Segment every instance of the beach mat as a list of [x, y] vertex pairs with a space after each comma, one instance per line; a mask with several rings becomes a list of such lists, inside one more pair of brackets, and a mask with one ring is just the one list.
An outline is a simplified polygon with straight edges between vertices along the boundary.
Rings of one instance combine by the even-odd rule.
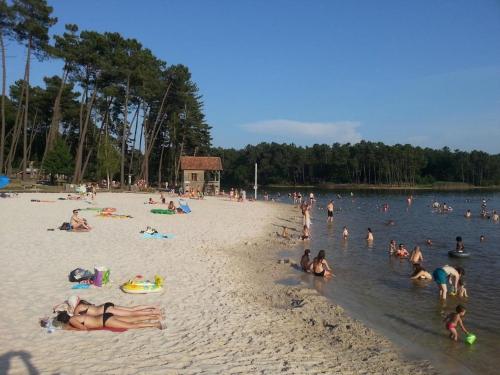
[[170, 239], [174, 238], [174, 235], [172, 234], [168, 234], [156, 233], [152, 234], [148, 233], [143, 233], [143, 238], [147, 238], [162, 239]]

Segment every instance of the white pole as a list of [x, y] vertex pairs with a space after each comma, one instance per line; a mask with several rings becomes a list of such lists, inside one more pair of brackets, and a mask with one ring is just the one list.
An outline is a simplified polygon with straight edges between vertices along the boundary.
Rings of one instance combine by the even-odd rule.
[[257, 200], [257, 188], [258, 190], [257, 183], [257, 169], [258, 167], [256, 162], [255, 165], [255, 173], [254, 182], [255, 180], [254, 189], [254, 199]]

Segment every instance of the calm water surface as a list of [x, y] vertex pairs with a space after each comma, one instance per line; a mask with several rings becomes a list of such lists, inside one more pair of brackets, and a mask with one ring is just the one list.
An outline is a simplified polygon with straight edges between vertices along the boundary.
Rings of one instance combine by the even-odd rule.
[[[431, 359], [438, 369], [451, 374], [468, 373], [499, 374], [500, 367], [500, 224], [479, 217], [482, 197], [486, 198], [488, 210], [500, 210], [500, 193], [413, 193], [414, 199], [413, 204], [409, 206], [404, 193], [356, 193], [353, 198], [344, 193], [342, 198], [338, 199], [335, 194], [316, 192], [317, 201], [313, 209], [312, 240], [293, 252], [293, 256], [298, 258], [306, 247], [311, 248], [314, 255], [321, 249], [326, 250], [327, 259], [334, 270], [336, 277], [328, 281], [310, 275], [297, 273], [296, 277], [342, 305], [355, 317], [389, 337], [407, 353], [415, 357]], [[423, 266], [431, 273], [436, 268], [447, 264], [465, 267], [466, 273], [465, 282], [470, 297], [466, 300], [450, 296], [444, 304], [439, 301], [437, 285], [433, 282], [412, 281], [408, 278], [412, 270], [407, 260], [401, 260], [388, 256], [388, 246], [391, 239], [405, 244], [410, 251], [415, 245], [421, 245], [424, 257]], [[477, 335], [477, 341], [473, 346], [467, 345], [462, 341], [456, 343], [449, 340], [442, 321], [443, 315], [452, 311], [460, 303], [468, 309], [464, 321], [467, 329]], [[463, 236], [466, 249], [472, 256], [467, 259], [449, 258], [447, 252], [455, 247], [455, 236]], [[430, 206], [434, 199], [449, 204], [455, 210], [445, 214], [434, 211]], [[330, 199], [334, 200], [336, 208], [334, 223], [327, 224], [325, 206]], [[376, 240], [369, 246], [365, 240], [368, 226], [372, 228]], [[349, 228], [350, 236], [346, 242], [341, 235], [344, 224]], [[464, 213], [470, 207], [474, 218], [464, 219]], [[386, 212], [382, 212], [381, 207], [386, 202], [391, 208]], [[425, 241], [428, 237], [433, 240], [433, 247], [426, 246]], [[487, 239], [481, 243], [478, 238], [483, 234]], [[291, 203], [282, 193], [281, 201]], [[396, 225], [385, 225], [390, 220], [394, 220]]]

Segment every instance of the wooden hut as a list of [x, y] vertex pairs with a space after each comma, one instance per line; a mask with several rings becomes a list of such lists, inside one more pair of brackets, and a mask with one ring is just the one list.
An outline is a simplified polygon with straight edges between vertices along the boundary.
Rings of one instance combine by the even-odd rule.
[[220, 178], [222, 169], [222, 163], [220, 157], [201, 157], [186, 156], [181, 157], [180, 166], [182, 177], [182, 187], [185, 192], [190, 191], [199, 191], [208, 194], [218, 194], [220, 190]]

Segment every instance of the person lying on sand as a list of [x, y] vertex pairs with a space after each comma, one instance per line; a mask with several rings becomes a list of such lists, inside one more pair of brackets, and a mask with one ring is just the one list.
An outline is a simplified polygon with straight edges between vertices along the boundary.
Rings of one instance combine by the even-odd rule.
[[147, 203], [148, 204], [156, 204], [159, 202], [154, 201], [152, 197], [150, 197]]
[[83, 330], [107, 328], [122, 329], [158, 328], [163, 330], [167, 327], [164, 322], [160, 320], [160, 315], [128, 316], [117, 316], [112, 313], [107, 312], [101, 315], [93, 316], [87, 314], [70, 316], [67, 312], [59, 312], [56, 317], [56, 321], [65, 324], [64, 329], [73, 330]]
[[158, 306], [148, 305], [139, 305], [130, 307], [118, 306], [113, 303], [109, 302], [99, 305], [94, 305], [87, 301], [81, 299], [77, 296], [71, 296], [68, 300], [61, 304], [54, 307], [54, 312], [66, 311], [70, 315], [77, 315], [86, 314], [92, 316], [100, 316], [107, 312], [119, 316], [135, 316], [156, 315], [160, 315], [161, 311]]
[[324, 250], [320, 250], [317, 257], [315, 257], [311, 263], [309, 268], [312, 273], [316, 276], [318, 276], [328, 278], [332, 277], [333, 275], [332, 271], [327, 262], [325, 258], [325, 252]]
[[71, 226], [73, 231], [89, 231], [92, 229], [84, 218], [80, 218], [78, 215], [78, 210], [73, 210], [73, 214], [70, 221]]
[[81, 200], [81, 197], [79, 196], [74, 196], [70, 194], [68, 194], [66, 199], [71, 200]]

